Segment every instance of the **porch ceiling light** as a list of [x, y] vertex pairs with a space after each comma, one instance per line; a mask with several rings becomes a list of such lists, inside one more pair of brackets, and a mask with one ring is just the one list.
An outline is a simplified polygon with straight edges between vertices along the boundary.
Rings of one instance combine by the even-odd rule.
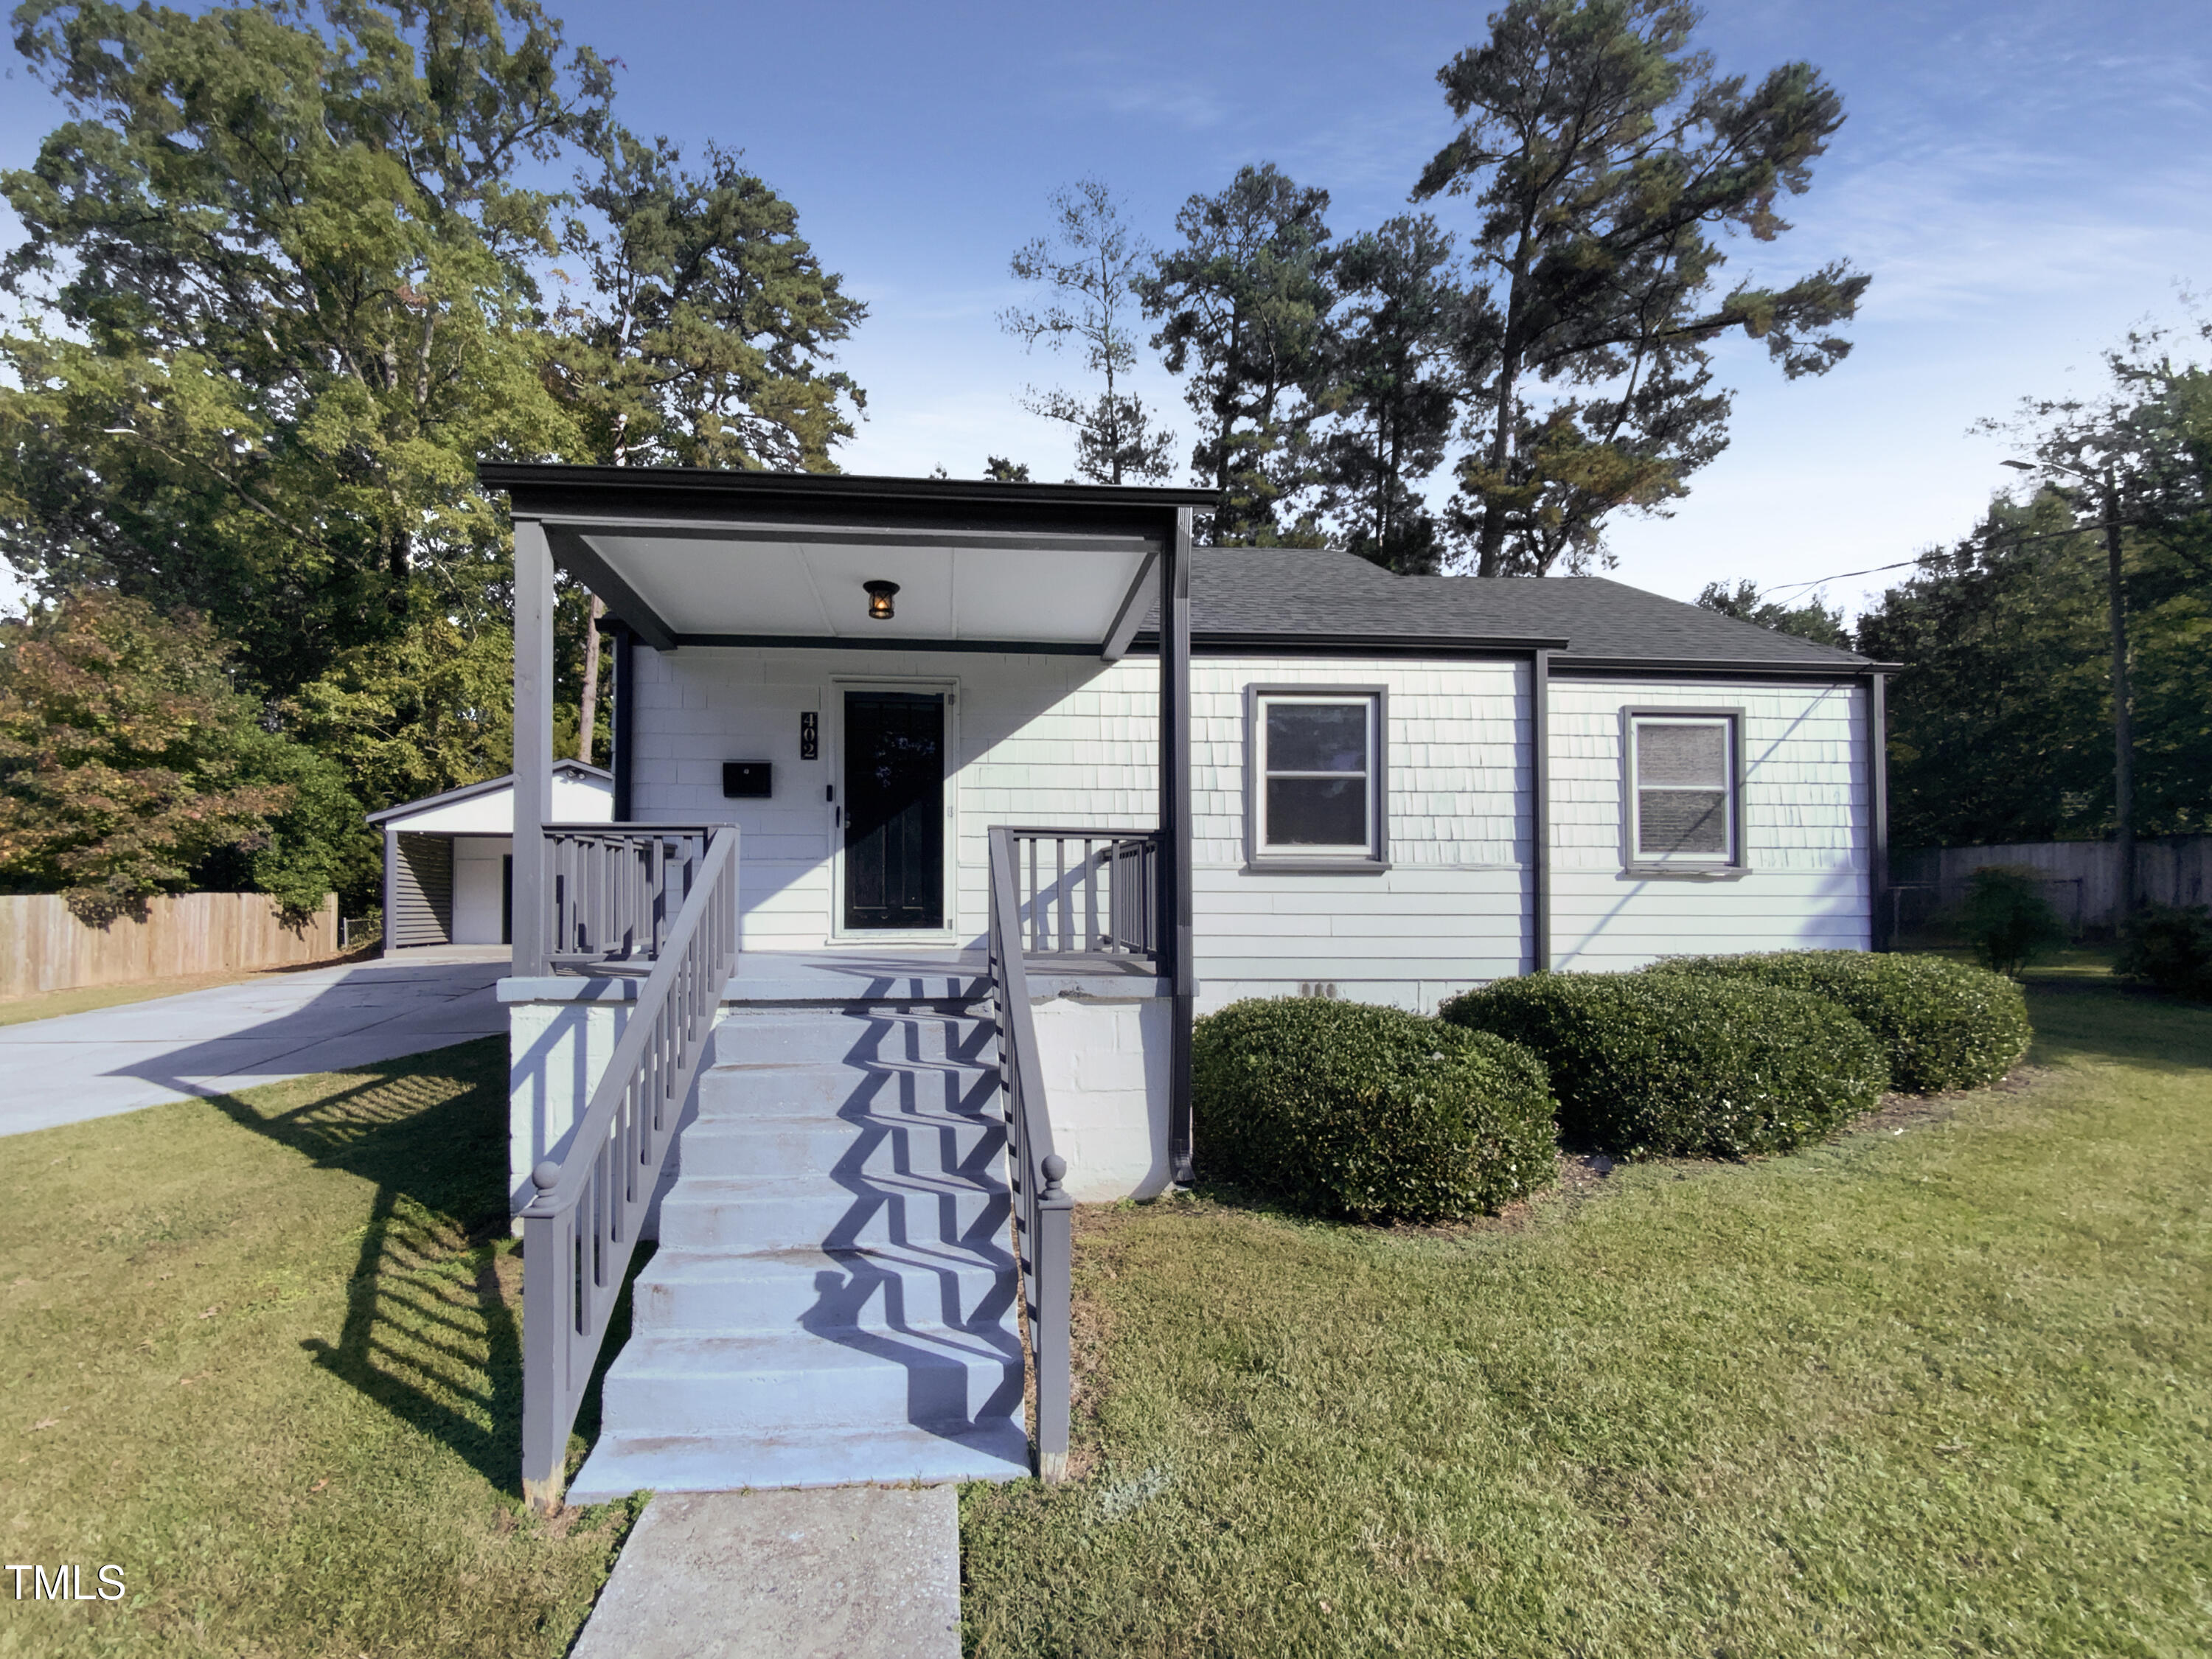
[[863, 584], [864, 590], [869, 596], [867, 613], [871, 620], [890, 620], [894, 614], [893, 599], [899, 588], [898, 583], [878, 579], [869, 580]]

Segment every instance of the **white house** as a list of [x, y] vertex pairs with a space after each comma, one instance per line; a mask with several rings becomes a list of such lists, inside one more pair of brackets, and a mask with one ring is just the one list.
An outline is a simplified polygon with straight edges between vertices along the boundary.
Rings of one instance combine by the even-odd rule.
[[[1873, 945], [1883, 872], [1882, 665], [1605, 580], [1397, 577], [1342, 552], [1192, 547], [1206, 491], [487, 465], [516, 519], [518, 599], [515, 973], [515, 1205], [526, 1226], [562, 1224], [608, 1252], [654, 1194], [631, 1172], [635, 1218], [585, 1224], [609, 1134], [661, 1176], [660, 1253], [641, 1281], [640, 1328], [607, 1382], [606, 1432], [577, 1487], [967, 1474], [1055, 1456], [1056, 1221], [1069, 1199], [1148, 1194], [1191, 1173], [1187, 1058], [1192, 1018], [1236, 997], [1307, 994], [1429, 1008], [1468, 986], [1541, 968], [1625, 969], [1681, 951]], [[548, 833], [551, 583], [556, 562], [600, 596], [617, 624], [614, 818], [662, 830], [611, 873]], [[641, 978], [638, 937], [703, 956], [673, 921], [678, 884], [688, 917], [728, 906], [732, 963], [684, 1073], [673, 968]], [[1009, 1191], [1039, 1376], [1034, 1443], [1019, 1435], [1022, 1353], [1010, 1335]], [[638, 1127], [622, 1079], [653, 1062], [686, 1094], [685, 1127]], [[857, 1406], [813, 1375], [875, 1364], [904, 1378], [899, 1403]], [[587, 919], [576, 896], [605, 888], [646, 896]], [[608, 1064], [634, 1011], [659, 1022]], [[767, 1354], [778, 1382], [737, 1400]], [[837, 1419], [800, 1421], [803, 1392]]]
[[[385, 955], [410, 946], [447, 944], [495, 945], [511, 943], [511, 877], [514, 779], [511, 774], [370, 813], [366, 819], [384, 840]], [[553, 763], [550, 780], [553, 822], [605, 823], [612, 819], [613, 778], [608, 771], [572, 759]]]

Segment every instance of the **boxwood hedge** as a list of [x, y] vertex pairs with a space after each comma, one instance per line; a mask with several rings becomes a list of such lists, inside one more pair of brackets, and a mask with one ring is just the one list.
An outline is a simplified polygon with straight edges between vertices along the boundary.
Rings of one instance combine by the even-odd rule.
[[1646, 972], [1717, 977], [1814, 993], [1834, 1000], [1867, 1028], [1887, 1051], [1893, 1087], [1912, 1093], [1985, 1086], [2002, 1079], [2023, 1056], [2032, 1034], [2022, 991], [2015, 981], [1984, 969], [1935, 956], [1818, 951], [1686, 958], [1661, 963]]
[[1559, 1105], [1559, 1133], [1567, 1145], [1629, 1156], [1736, 1156], [1785, 1150], [1815, 1139], [1875, 1104], [1888, 1083], [1883, 1054], [1868, 1031], [1834, 1003], [1806, 993], [1688, 975], [1537, 973], [1464, 994], [1444, 1006], [1442, 1017], [1449, 1023], [1502, 1036], [1531, 1048], [1547, 1066]]
[[1307, 1213], [1371, 1220], [1436, 1221], [1488, 1212], [1554, 1180], [1553, 1103], [1543, 1066], [1512, 1043], [1399, 1010], [1311, 998], [1239, 1001], [1197, 1023], [1193, 1041], [1194, 1154], [1203, 1174], [1263, 1193]]

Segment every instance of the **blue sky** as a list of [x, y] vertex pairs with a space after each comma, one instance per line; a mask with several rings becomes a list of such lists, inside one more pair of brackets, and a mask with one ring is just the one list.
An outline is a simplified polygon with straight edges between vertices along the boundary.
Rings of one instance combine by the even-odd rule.
[[[1733, 443], [1669, 520], [1622, 523], [1613, 535], [1620, 579], [1687, 599], [1711, 577], [1779, 586], [1891, 562], [1965, 531], [2005, 474], [2002, 441], [1967, 429], [2025, 397], [2094, 386], [2100, 351], [2144, 319], [2179, 319], [2183, 289], [2212, 283], [2212, 9], [2198, 0], [1808, 3], [1735, 0], [1711, 6], [1700, 39], [1727, 71], [1755, 76], [1791, 58], [1813, 61], [1843, 94], [1850, 117], [1779, 243], [1741, 250], [1727, 272], [1786, 279], [1841, 254], [1875, 277], [1847, 362], [1826, 377], [1785, 383], [1756, 346], [1724, 351], [1722, 377], [1738, 390]], [[632, 127], [732, 146], [799, 209], [805, 233], [872, 312], [843, 359], [870, 393], [869, 419], [840, 459], [849, 471], [975, 473], [991, 452], [1027, 459], [1042, 478], [1066, 475], [1070, 446], [1015, 402], [1024, 381], [1051, 382], [1060, 368], [1000, 334], [994, 313], [1019, 295], [1006, 269], [1012, 247], [1046, 227], [1048, 191], [1087, 173], [1107, 179], [1153, 240], [1166, 240], [1178, 204], [1261, 160], [1331, 191], [1340, 234], [1401, 212], [1417, 170], [1452, 131], [1433, 73], [1483, 33], [1486, 7], [1410, 0], [1066, 6], [830, 3], [775, 7], [555, 2], [571, 36], [623, 61], [619, 107]], [[27, 162], [53, 112], [20, 70], [0, 86], [0, 162]], [[1142, 387], [1189, 434], [1177, 384], [1153, 368]], [[1835, 581], [1828, 594], [1852, 608], [1887, 577]]]

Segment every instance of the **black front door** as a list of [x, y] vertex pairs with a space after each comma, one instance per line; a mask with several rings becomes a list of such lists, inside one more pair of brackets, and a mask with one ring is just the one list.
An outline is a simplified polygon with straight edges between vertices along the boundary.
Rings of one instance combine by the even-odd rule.
[[937, 928], [944, 926], [943, 875], [944, 698], [939, 694], [848, 692], [844, 700], [845, 826], [844, 926], [849, 928]]

